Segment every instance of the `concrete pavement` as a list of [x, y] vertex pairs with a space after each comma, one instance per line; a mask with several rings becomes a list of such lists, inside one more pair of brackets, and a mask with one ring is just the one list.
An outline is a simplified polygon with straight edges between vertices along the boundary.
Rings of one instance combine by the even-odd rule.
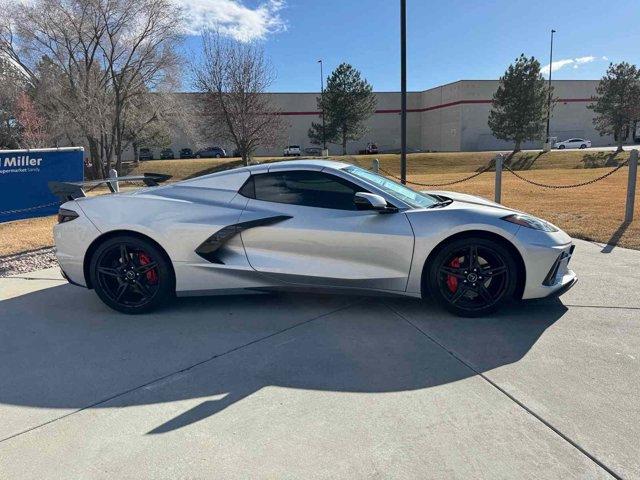
[[514, 305], [487, 319], [458, 319], [426, 303], [412, 300], [303, 295], [270, 295], [182, 299], [158, 314], [130, 317], [107, 310], [91, 292], [63, 283], [53, 269], [0, 281], [0, 478], [612, 478], [640, 478], [640, 369], [640, 294], [640, 252], [578, 242], [573, 264], [582, 281], [559, 302], [547, 300]]

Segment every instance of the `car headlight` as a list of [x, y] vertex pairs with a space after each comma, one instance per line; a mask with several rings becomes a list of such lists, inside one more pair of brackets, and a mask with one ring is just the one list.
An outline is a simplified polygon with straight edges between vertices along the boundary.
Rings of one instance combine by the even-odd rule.
[[513, 214], [501, 218], [504, 220], [524, 227], [547, 232], [557, 232], [559, 229], [552, 224], [548, 222], [533, 216], [524, 214]]

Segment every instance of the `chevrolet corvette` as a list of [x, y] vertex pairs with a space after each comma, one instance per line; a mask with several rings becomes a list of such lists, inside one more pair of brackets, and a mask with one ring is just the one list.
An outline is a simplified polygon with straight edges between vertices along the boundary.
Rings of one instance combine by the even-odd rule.
[[[476, 196], [444, 191], [420, 192], [352, 164], [320, 160], [298, 160], [244, 167], [163, 185], [166, 176], [150, 174], [140, 177], [121, 177], [120, 182], [143, 180], [149, 187], [119, 194], [109, 181], [50, 184], [51, 190], [63, 200], [54, 231], [57, 258], [66, 279], [73, 284], [92, 289], [107, 306], [130, 315], [158, 308], [174, 296], [225, 294], [252, 291], [313, 291], [431, 298], [458, 316], [481, 316], [507, 302], [562, 294], [577, 282], [576, 274], [568, 267], [574, 248], [571, 238], [551, 223]], [[105, 182], [116, 194], [86, 197], [84, 189]]]

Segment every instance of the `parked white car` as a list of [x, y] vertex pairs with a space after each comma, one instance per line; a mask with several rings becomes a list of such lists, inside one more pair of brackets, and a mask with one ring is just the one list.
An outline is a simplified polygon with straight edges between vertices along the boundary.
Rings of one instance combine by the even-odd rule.
[[285, 157], [290, 156], [301, 156], [301, 149], [299, 145], [289, 145], [284, 149], [283, 154]]
[[576, 149], [580, 149], [591, 148], [592, 144], [591, 140], [584, 139], [578, 138], [573, 138], [557, 143], [554, 146], [558, 149], [572, 148]]

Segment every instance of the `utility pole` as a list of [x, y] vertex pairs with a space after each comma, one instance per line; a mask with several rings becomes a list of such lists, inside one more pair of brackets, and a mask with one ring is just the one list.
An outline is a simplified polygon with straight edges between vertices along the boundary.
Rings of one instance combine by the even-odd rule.
[[551, 31], [551, 35], [550, 58], [549, 65], [548, 88], [547, 116], [546, 131], [546, 142], [549, 143], [550, 127], [550, 122], [551, 100], [552, 96], [551, 91], [552, 68], [553, 58], [553, 45], [554, 33], [557, 33], [553, 28]]
[[400, 171], [401, 175], [401, 182], [406, 185], [407, 163], [406, 159], [407, 145], [406, 120], [407, 101], [406, 103], [406, 0], [400, 0], [400, 14], [401, 26], [400, 30], [401, 36], [401, 167]]
[[321, 89], [321, 101], [322, 107], [321, 111], [322, 121], [322, 133], [323, 149], [323, 153], [326, 149], [326, 145], [325, 122], [325, 118], [324, 101], [323, 97], [324, 93], [324, 88], [323, 65], [323, 60], [321, 59], [317, 61], [320, 65]]

